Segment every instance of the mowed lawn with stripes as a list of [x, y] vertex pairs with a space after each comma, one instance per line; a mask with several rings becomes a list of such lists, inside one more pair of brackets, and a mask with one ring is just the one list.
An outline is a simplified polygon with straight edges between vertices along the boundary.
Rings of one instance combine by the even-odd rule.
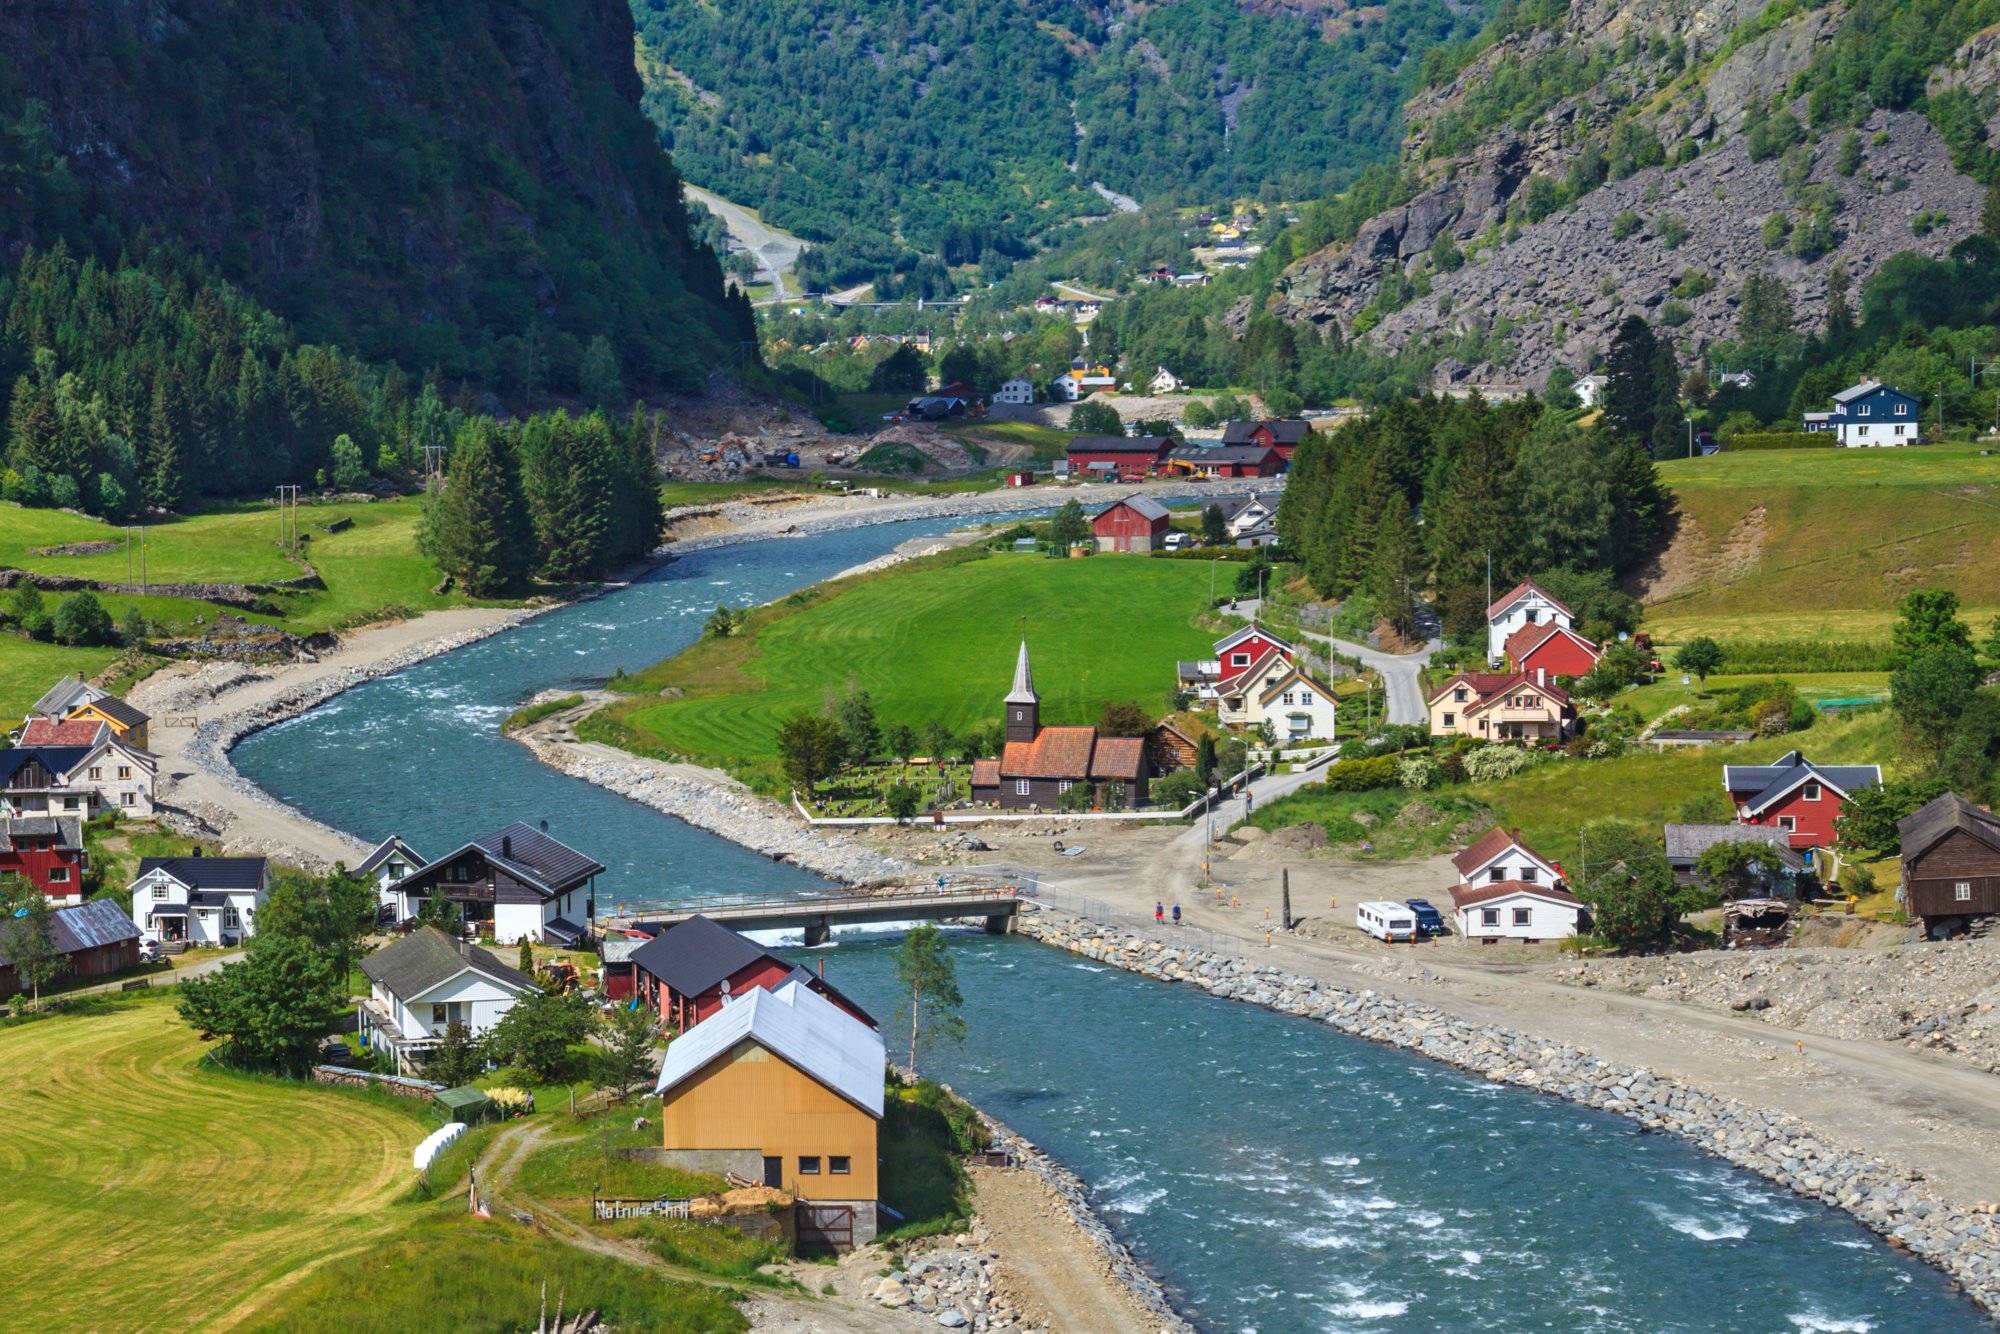
[[36, 1260], [0, 1270], [0, 1322], [13, 1331], [227, 1327], [324, 1262], [373, 1245], [408, 1224], [411, 1206], [391, 1208], [412, 1186], [411, 1150], [428, 1129], [409, 1111], [332, 1090], [200, 1069], [197, 1063], [206, 1046], [175, 1013], [170, 991], [0, 1029], [0, 1197], [12, 1236], [40, 1238]]
[[[1171, 706], [1177, 660], [1207, 657], [1216, 635], [1196, 626], [1209, 601], [1210, 562], [1117, 555], [1065, 559], [956, 552], [805, 591], [755, 613], [738, 636], [703, 641], [629, 682], [643, 691], [611, 711], [648, 754], [679, 754], [714, 765], [773, 762], [779, 723], [856, 684], [868, 691], [882, 724], [940, 722], [957, 734], [999, 720], [1022, 636], [1028, 640], [1044, 724], [1093, 724], [1107, 702], [1135, 701], [1157, 716]], [[1225, 565], [1212, 577], [1224, 593], [1232, 584], [1236, 566]]]

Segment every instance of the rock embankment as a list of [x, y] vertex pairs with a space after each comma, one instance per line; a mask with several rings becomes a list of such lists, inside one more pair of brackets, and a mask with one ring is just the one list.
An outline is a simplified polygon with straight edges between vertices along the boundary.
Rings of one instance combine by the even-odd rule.
[[1665, 998], [1703, 1008], [1747, 1013], [1781, 1026], [1836, 1037], [1902, 1042], [1911, 1048], [1948, 1055], [1987, 1071], [2000, 1070], [2000, 940], [1988, 939], [1941, 943], [1916, 943], [1883, 950], [1793, 949], [1592, 961], [1556, 972], [1561, 981]]
[[573, 745], [532, 729], [517, 737], [540, 761], [564, 773], [653, 808], [754, 851], [851, 886], [907, 875], [913, 867], [841, 838], [812, 830], [779, 803], [755, 795], [725, 779], [718, 781], [676, 772], [672, 766], [634, 756], [618, 755], [600, 747]]
[[[996, 1298], [994, 1268], [1000, 1257], [997, 1252], [981, 1248], [987, 1239], [982, 1228], [958, 1235], [951, 1246], [921, 1252], [903, 1267], [884, 1276], [871, 1292], [873, 1299], [889, 1309], [904, 1309], [944, 1329], [1000, 1330], [1014, 1328], [1018, 1313]], [[1031, 1328], [1023, 1326], [1023, 1334], [1036, 1334]]]
[[1946, 1272], [1988, 1311], [2000, 1311], [2000, 1223], [1995, 1204], [1948, 1202], [1924, 1185], [1918, 1173], [1835, 1145], [1797, 1118], [1744, 1105], [1647, 1070], [1614, 1066], [1577, 1047], [1545, 1042], [1499, 1026], [1472, 1024], [1424, 1004], [1368, 990], [1359, 991], [1227, 956], [1183, 949], [1036, 908], [1021, 915], [1016, 930], [1047, 944], [1159, 980], [1198, 986], [1214, 995], [1313, 1020], [1369, 1041], [1409, 1050], [1483, 1077], [1631, 1118], [1650, 1129], [1666, 1131], [1794, 1192], [1847, 1212], [1871, 1230]]

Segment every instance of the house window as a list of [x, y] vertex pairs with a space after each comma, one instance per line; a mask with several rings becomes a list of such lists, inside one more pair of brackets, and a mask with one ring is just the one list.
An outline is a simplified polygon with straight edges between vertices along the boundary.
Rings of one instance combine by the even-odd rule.
[[49, 882], [56, 885], [69, 882], [69, 870], [65, 867], [50, 868], [48, 875]]
[[1065, 793], [1074, 786], [1074, 780], [1064, 779], [1058, 782], [1058, 793]]
[[1866, 437], [1869, 429], [1866, 425], [1864, 425], [1857, 428], [1858, 435], [1862, 437]]
[[1481, 910], [1481, 924], [1485, 927], [1495, 927], [1499, 925], [1500, 913], [1498, 908], [1487, 908]]
[[1796, 830], [1796, 819], [1792, 816], [1780, 816], [1778, 822], [1779, 829], [1789, 832]]
[[120, 780], [129, 780], [132, 776], [132, 771], [130, 766], [119, 766], [117, 775]]
[[88, 768], [87, 775], [90, 780], [101, 780], [102, 774], [102, 767], [93, 765]]
[[1231, 654], [1231, 665], [1239, 667], [1247, 667], [1250, 663], [1250, 655], [1247, 653], [1239, 652]]
[[1870, 406], [1866, 405], [1862, 405], [1859, 409], [1858, 415], [1863, 416], [1868, 416], [1871, 412]]
[[1469, 699], [1469, 694], [1466, 688], [1461, 687], [1454, 690], [1454, 702], [1463, 703]]
[[1442, 726], [1445, 728], [1453, 728], [1456, 724], [1456, 718], [1454, 713], [1447, 712], [1442, 715]]
[[1822, 792], [1820, 783], [1816, 781], [1809, 781], [1804, 785], [1803, 800], [1815, 802], [1821, 800]]
[[431, 1007], [431, 1025], [445, 1025], [449, 1023], [449, 1005], [444, 1003], [434, 1003]]
[[240, 927], [240, 919], [237, 910], [233, 907], [229, 907], [224, 910], [223, 921], [225, 928], [232, 929]]
[[1505, 875], [1505, 868], [1500, 866], [1494, 866], [1489, 872], [1489, 883], [1497, 884], [1503, 882]]
[[135, 794], [130, 791], [125, 791], [120, 793], [120, 804], [128, 806], [135, 804]]
[[835, 1175], [847, 1175], [851, 1173], [851, 1161], [849, 1156], [843, 1155], [834, 1155], [828, 1157], [828, 1165], [829, 1173]]
[[1531, 925], [1531, 909], [1526, 907], [1515, 907], [1513, 911], [1513, 926], [1518, 927], [1527, 927]]
[[1281, 699], [1282, 705], [1289, 706], [1293, 705], [1295, 702], [1294, 692], [1283, 692]]
[[799, 1159], [799, 1174], [804, 1175], [819, 1175], [821, 1168], [821, 1159], [815, 1155], [811, 1156], [801, 1155]]
[[1538, 868], [1531, 866], [1524, 866], [1521, 871], [1520, 877], [1523, 882], [1529, 884], [1537, 884]]
[[1539, 612], [1535, 609], [1531, 608], [1525, 611], [1524, 615], [1525, 623], [1529, 625], [1537, 624]]
[[167, 891], [165, 886], [157, 883], [152, 887], [151, 896], [154, 901], [161, 901], [166, 899], [167, 895]]
[[1016, 780], [1014, 791], [1017, 796], [1026, 796], [1030, 794], [1030, 781], [1026, 779]]
[[1959, 902], [1968, 902], [1971, 898], [1971, 886], [1969, 882], [1956, 882], [1955, 887], [1955, 900]]
[[1908, 409], [1908, 405], [1903, 403], [1898, 403], [1895, 408], [1895, 412], [1897, 416], [1907, 415]]
[[80, 799], [76, 797], [73, 796], [64, 798], [64, 808], [71, 811], [78, 809]]

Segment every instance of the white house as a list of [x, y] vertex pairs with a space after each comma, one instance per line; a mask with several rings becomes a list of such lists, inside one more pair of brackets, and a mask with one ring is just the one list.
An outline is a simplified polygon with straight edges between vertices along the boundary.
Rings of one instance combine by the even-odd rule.
[[378, 845], [350, 874], [372, 881], [377, 892], [380, 905], [394, 922], [406, 921], [415, 916], [421, 896], [414, 903], [401, 889], [402, 882], [411, 874], [427, 866], [429, 861], [393, 833]]
[[453, 938], [427, 924], [364, 959], [359, 967], [371, 984], [371, 993], [357, 1008], [360, 1034], [367, 1046], [395, 1057], [403, 1068], [409, 1068], [413, 1059], [437, 1045], [450, 1023], [460, 1023], [474, 1037], [490, 1031], [520, 998], [538, 990], [530, 977], [506, 965], [488, 951]]
[[400, 910], [413, 917], [424, 900], [435, 893], [450, 901], [466, 923], [490, 929], [496, 942], [509, 945], [525, 937], [546, 943], [574, 945], [584, 937], [595, 914], [594, 878], [606, 869], [604, 865], [527, 824], [519, 822], [475, 840], [405, 875], [399, 883]]
[[1159, 367], [1149, 383], [1150, 392], [1156, 395], [1176, 393], [1185, 387], [1183, 381], [1166, 367]]
[[1570, 609], [1530, 581], [1524, 581], [1488, 607], [1489, 639], [1489, 660], [1504, 660], [1508, 638], [1523, 626], [1553, 622], [1564, 629], [1572, 629], [1573, 615]]
[[1604, 375], [1593, 373], [1575, 380], [1573, 388], [1584, 408], [1597, 408], [1600, 404], [1606, 381]]
[[265, 899], [268, 886], [268, 865], [263, 857], [204, 857], [198, 848], [191, 856], [176, 858], [144, 858], [131, 888], [131, 916], [144, 937], [162, 944], [235, 945], [255, 934], [255, 916]]
[[1451, 889], [1456, 929], [1464, 939], [1488, 942], [1504, 939], [1533, 943], [1577, 935], [1588, 915], [1584, 905], [1566, 888], [1561, 868], [1521, 842], [1518, 832], [1496, 827], [1451, 860], [1461, 882]]
[[1033, 382], [1025, 378], [1013, 378], [1004, 382], [993, 396], [992, 401], [997, 404], [1022, 405], [1033, 405], [1036, 401], [1036, 394]]
[[64, 719], [76, 709], [109, 698], [109, 692], [90, 684], [79, 674], [60, 680], [30, 707], [29, 718]]
[[1264, 686], [1253, 705], [1257, 718], [1251, 724], [1252, 728], [1269, 722], [1276, 740], [1289, 743], [1309, 740], [1331, 742], [1336, 739], [1337, 702], [1332, 690], [1293, 664], [1289, 671]]
[[1275, 516], [1276, 505], [1253, 492], [1247, 497], [1221, 505], [1226, 528], [1231, 538], [1241, 538], [1257, 530], [1268, 528]]

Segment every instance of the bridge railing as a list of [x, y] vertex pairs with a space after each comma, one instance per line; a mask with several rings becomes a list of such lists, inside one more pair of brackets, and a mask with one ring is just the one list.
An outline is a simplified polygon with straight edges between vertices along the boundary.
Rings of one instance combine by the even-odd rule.
[[738, 912], [777, 914], [801, 911], [906, 907], [917, 908], [964, 905], [970, 909], [1018, 897], [1015, 885], [996, 882], [982, 885], [950, 886], [889, 893], [859, 893], [836, 891], [811, 891], [782, 895], [733, 894], [703, 896], [630, 913], [617, 914], [620, 918], [641, 919], [726, 914]]

